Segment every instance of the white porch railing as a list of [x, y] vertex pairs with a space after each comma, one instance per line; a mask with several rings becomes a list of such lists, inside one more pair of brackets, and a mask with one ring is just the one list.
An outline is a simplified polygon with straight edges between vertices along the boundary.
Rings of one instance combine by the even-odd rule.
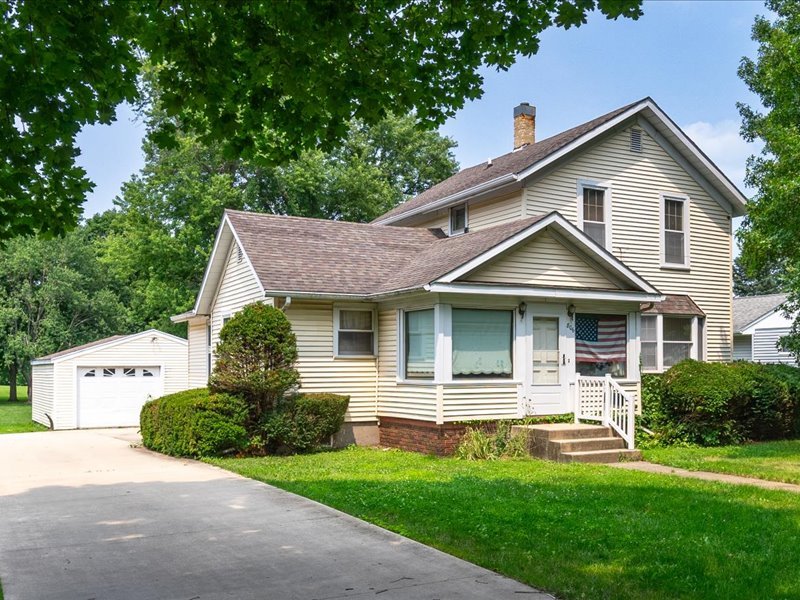
[[617, 383], [609, 374], [604, 377], [584, 377], [577, 374], [575, 390], [575, 421], [584, 420], [599, 421], [605, 426], [610, 427], [616, 431], [625, 441], [630, 449], [634, 449], [635, 411], [635, 399], [623, 389]]

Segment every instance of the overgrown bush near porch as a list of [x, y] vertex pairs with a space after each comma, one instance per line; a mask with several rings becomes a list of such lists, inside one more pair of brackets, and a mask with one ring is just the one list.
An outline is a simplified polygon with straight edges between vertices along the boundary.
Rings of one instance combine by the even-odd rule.
[[528, 440], [525, 435], [512, 433], [512, 421], [505, 420], [497, 422], [495, 433], [489, 433], [479, 428], [468, 427], [459, 444], [454, 456], [464, 460], [494, 460], [502, 458], [519, 458], [528, 456]]
[[707, 363], [688, 360], [677, 364], [661, 376], [645, 375], [642, 381], [642, 417], [640, 423], [655, 432], [654, 437], [642, 439], [643, 445], [687, 445], [716, 446], [740, 443], [747, 440], [785, 439], [797, 435], [800, 430], [800, 369], [784, 365], [767, 365], [743, 362], [729, 363]]

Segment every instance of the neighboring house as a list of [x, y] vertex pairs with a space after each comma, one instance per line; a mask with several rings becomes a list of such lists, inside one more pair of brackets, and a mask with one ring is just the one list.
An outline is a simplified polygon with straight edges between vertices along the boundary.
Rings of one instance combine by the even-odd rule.
[[54, 353], [32, 361], [32, 406], [33, 420], [55, 429], [138, 426], [141, 407], [148, 399], [188, 389], [187, 356], [187, 341], [175, 336], [151, 329], [137, 334], [114, 336]]
[[225, 320], [248, 303], [262, 301], [282, 307], [297, 333], [302, 389], [349, 394], [348, 431], [358, 443], [380, 439], [383, 444], [441, 452], [449, 450], [465, 422], [576, 412], [582, 417], [615, 421], [617, 429], [631, 436], [633, 404], [639, 395], [640, 369], [658, 372], [686, 357], [708, 360], [730, 360], [732, 349], [731, 218], [745, 213], [745, 197], [649, 97], [545, 140], [535, 143], [535, 109], [525, 103], [514, 110], [515, 151], [456, 174], [368, 224], [362, 224], [226, 211], [194, 310], [172, 318], [188, 322], [190, 386], [205, 386], [219, 332]]
[[793, 319], [786, 317], [781, 307], [787, 298], [786, 294], [771, 294], [758, 296], [734, 297], [733, 302], [734, 360], [743, 360], [768, 363], [796, 364], [796, 360], [792, 354], [781, 349], [778, 344], [780, 338], [790, 333]]

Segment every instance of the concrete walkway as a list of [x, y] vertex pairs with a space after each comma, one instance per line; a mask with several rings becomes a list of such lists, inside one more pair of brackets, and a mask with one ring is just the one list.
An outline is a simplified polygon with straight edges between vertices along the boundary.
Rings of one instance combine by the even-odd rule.
[[351, 598], [409, 599], [552, 598], [529, 587], [298, 496], [201, 463], [172, 459], [130, 446], [137, 434], [129, 430], [97, 430], [0, 435], [0, 575], [6, 600], [110, 600], [306, 599]]
[[652, 463], [644, 461], [612, 463], [608, 465], [616, 468], [668, 475], [673, 475], [688, 478], [742, 485], [749, 485], [774, 490], [779, 490], [800, 493], [800, 485], [772, 481], [734, 475], [702, 471], [695, 471]]

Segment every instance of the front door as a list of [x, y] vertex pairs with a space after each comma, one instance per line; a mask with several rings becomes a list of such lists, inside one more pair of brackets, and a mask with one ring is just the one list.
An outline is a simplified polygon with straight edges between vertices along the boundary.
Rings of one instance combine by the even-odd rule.
[[569, 391], [574, 371], [574, 341], [567, 326], [568, 318], [565, 311], [551, 309], [545, 312], [533, 313], [529, 321], [530, 345], [527, 401], [529, 414], [560, 414], [570, 411]]

